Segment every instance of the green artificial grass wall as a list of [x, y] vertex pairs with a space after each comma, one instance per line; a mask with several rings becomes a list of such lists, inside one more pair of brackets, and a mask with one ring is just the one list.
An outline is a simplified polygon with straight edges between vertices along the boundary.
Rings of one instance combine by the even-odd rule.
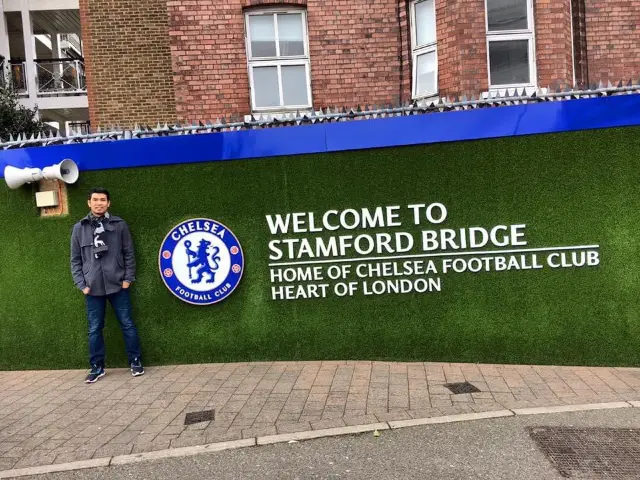
[[[14, 191], [0, 184], [0, 369], [80, 368], [87, 364], [87, 330], [83, 296], [73, 285], [69, 269], [69, 237], [73, 223], [86, 214], [86, 191], [97, 184], [111, 190], [113, 213], [127, 219], [135, 240], [139, 280], [133, 287], [134, 315], [140, 333], [146, 364], [165, 364], [273, 360], [360, 359], [545, 364], [640, 365], [640, 167], [640, 128], [626, 128], [316, 155], [87, 172], [82, 172], [78, 183], [69, 187], [70, 213], [69, 217], [39, 218], [31, 186]], [[439, 202], [447, 206], [449, 218], [435, 229], [525, 223], [528, 247], [599, 244], [600, 265], [593, 267], [441, 274], [441, 292], [340, 297], [289, 301], [272, 301], [268, 264], [270, 233], [264, 215], [291, 212], [323, 212], [327, 210]], [[239, 287], [223, 302], [209, 306], [191, 306], [174, 297], [163, 284], [158, 269], [158, 249], [167, 232], [180, 221], [198, 217], [210, 217], [230, 227], [242, 244], [246, 265]], [[109, 311], [106, 330], [107, 366], [124, 366], [127, 358], [115, 317]], [[419, 232], [429, 226], [412, 227], [408, 211], [403, 211], [403, 228], [378, 230]]]

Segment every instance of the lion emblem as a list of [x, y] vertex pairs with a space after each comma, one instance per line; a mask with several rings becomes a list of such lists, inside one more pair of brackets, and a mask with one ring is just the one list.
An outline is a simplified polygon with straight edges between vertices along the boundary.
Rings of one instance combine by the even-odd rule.
[[[211, 255], [208, 254], [211, 246], [211, 242], [201, 238], [196, 252], [190, 248], [192, 244], [189, 240], [185, 241], [186, 252], [189, 258], [189, 262], [187, 266], [189, 270], [189, 278], [192, 283], [199, 283], [203, 280], [205, 273], [209, 278], [205, 283], [214, 283], [215, 274], [219, 267], [220, 257], [218, 256], [220, 249], [215, 246], [211, 248]], [[196, 269], [197, 278], [193, 279], [192, 269]]]

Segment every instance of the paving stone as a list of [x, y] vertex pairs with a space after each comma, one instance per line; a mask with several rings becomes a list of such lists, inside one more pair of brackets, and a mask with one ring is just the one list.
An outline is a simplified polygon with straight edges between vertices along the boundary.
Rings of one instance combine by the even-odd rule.
[[38, 445], [38, 449], [41, 450], [51, 450], [57, 448], [58, 448], [63, 445], [66, 441], [67, 440], [62, 440], [46, 439], [45, 441]]
[[344, 423], [348, 426], [357, 425], [364, 425], [368, 424], [377, 423], [378, 419], [376, 415], [371, 414], [367, 415], [363, 414], [364, 415], [354, 415], [344, 416], [343, 419]]
[[[62, 452], [55, 457], [54, 464], [66, 463], [83, 460], [91, 459], [95, 453], [97, 449], [91, 448], [78, 448], [71, 451]], [[51, 453], [56, 452], [56, 450], [52, 450]]]
[[390, 395], [388, 399], [388, 402], [389, 408], [408, 408], [409, 406], [409, 396], [407, 395], [402, 396]]
[[198, 445], [202, 445], [207, 443], [207, 438], [204, 432], [185, 432], [170, 442], [171, 448], [184, 447]]
[[513, 402], [516, 400], [514, 396], [510, 393], [493, 393], [494, 400], [499, 403], [509, 402]]
[[162, 430], [161, 433], [165, 435], [170, 434], [180, 434], [185, 430], [184, 426], [168, 426]]
[[19, 458], [0, 457], [0, 471], [13, 469], [16, 464], [19, 460]]
[[236, 440], [242, 439], [242, 427], [232, 427], [228, 429], [225, 428], [221, 429], [209, 429], [204, 431], [205, 433], [206, 443], [213, 443]]
[[254, 427], [249, 428], [245, 429], [242, 429], [242, 438], [250, 438], [264, 436], [273, 435], [277, 434], [276, 425], [270, 425], [272, 426]]
[[24, 468], [28, 467], [53, 464], [56, 458], [57, 454], [52, 453], [51, 451], [39, 450], [34, 450], [20, 459], [12, 468]]
[[321, 416], [322, 420], [342, 418], [344, 415], [344, 410], [342, 409], [330, 410], [332, 409], [325, 409], [322, 414]]
[[2, 456], [8, 458], [20, 458], [28, 454], [31, 450], [30, 448], [26, 447], [15, 446], [3, 453]]
[[487, 401], [483, 403], [477, 403], [470, 405], [473, 411], [478, 413], [492, 411], [496, 411], [504, 409], [505, 407], [495, 402], [491, 401]]
[[307, 415], [302, 414], [304, 415], [300, 415], [299, 422], [309, 422], [314, 421], [321, 420], [321, 414]]
[[96, 449], [96, 450], [91, 458], [100, 458], [116, 456], [123, 455], [127, 455], [131, 453], [133, 448], [133, 444], [118, 444], [108, 443]]
[[252, 418], [244, 418], [236, 417], [231, 424], [231, 426], [236, 427], [249, 427], [254, 423], [254, 419]]
[[450, 398], [446, 398], [445, 396], [431, 396], [430, 398], [430, 402], [432, 406], [436, 407], [445, 406], [452, 406], [452, 402]]
[[[283, 411], [284, 412], [277, 416], [277, 422], [286, 423], [296, 423], [300, 417], [302, 413], [287, 413]], [[263, 416], [259, 417], [260, 421], [265, 422], [267, 421]], [[255, 420], [258, 421], [258, 418]]]
[[415, 419], [426, 418], [438, 417], [443, 415], [438, 408], [428, 408], [424, 409], [407, 410], [407, 412], [411, 417]]
[[140, 435], [141, 431], [139, 430], [125, 430], [113, 438], [109, 443], [118, 444], [126, 444], [133, 443], [138, 436]]
[[188, 425], [185, 426], [185, 431], [192, 431], [203, 430], [209, 426], [211, 422], [212, 421], [204, 421], [200, 422]]
[[312, 430], [310, 422], [304, 421], [305, 422], [289, 423], [280, 423], [276, 424], [277, 433], [280, 434], [301, 432], [302, 431], [308, 431]]
[[474, 412], [472, 404], [467, 404], [464, 403], [460, 404], [455, 404], [452, 406], [441, 406], [437, 408], [443, 415], [455, 415]]
[[136, 442], [133, 447], [132, 453], [139, 453], [153, 451], [162, 450], [170, 448], [171, 440], [177, 437], [173, 435], [167, 435], [156, 437], [153, 441], [147, 442]]
[[[640, 369], [539, 366], [459, 364], [331, 361], [327, 362], [276, 362], [170, 366], [149, 368], [144, 380], [130, 378], [126, 369], [110, 369], [108, 380], [87, 388], [82, 382], [84, 371], [56, 372], [53, 379], [50, 372], [34, 379], [34, 372], [0, 372], [0, 459], [8, 466], [42, 451], [42, 456], [74, 457], [85, 446], [85, 456], [95, 447], [94, 456], [110, 456], [110, 449], [117, 455], [138, 451], [149, 451], [196, 440], [205, 443], [238, 439], [244, 435], [284, 433], [336, 426], [374, 423], [379, 419], [422, 418], [474, 411], [481, 412], [511, 408], [640, 400]], [[205, 409], [216, 409], [216, 420], [184, 427], [184, 414]], [[468, 381], [482, 391], [478, 393], [454, 395], [442, 384], [452, 381]]]
[[407, 420], [412, 418], [407, 411], [396, 411], [395, 412], [379, 413], [375, 415], [379, 422], [393, 421], [398, 420]]
[[318, 430], [323, 429], [340, 427], [345, 426], [345, 422], [340, 418], [336, 418], [332, 419], [326, 419], [315, 421], [311, 421], [311, 426], [313, 430]]

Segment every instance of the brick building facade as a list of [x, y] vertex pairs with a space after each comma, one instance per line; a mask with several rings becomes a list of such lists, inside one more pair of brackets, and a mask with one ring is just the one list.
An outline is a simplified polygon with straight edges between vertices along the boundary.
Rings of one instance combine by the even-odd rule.
[[476, 95], [506, 88], [545, 87], [552, 84], [571, 86], [604, 81], [637, 80], [640, 76], [640, 2], [632, 0], [365, 0], [146, 0], [80, 0], [80, 5], [87, 62], [90, 112], [93, 125], [130, 125], [143, 122], [205, 120], [254, 113], [312, 109], [327, 107], [384, 104], [441, 96]]

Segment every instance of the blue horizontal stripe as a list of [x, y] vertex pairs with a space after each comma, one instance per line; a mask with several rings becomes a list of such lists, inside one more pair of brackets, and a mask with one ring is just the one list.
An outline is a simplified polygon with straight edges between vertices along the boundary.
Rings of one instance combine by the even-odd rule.
[[460, 141], [546, 133], [640, 125], [640, 94], [618, 96], [477, 109], [388, 118], [363, 120], [216, 133], [37, 147], [0, 151], [0, 176], [6, 165], [41, 168], [71, 157], [79, 166], [81, 171], [200, 162], [231, 160], [342, 151], [349, 150]]

